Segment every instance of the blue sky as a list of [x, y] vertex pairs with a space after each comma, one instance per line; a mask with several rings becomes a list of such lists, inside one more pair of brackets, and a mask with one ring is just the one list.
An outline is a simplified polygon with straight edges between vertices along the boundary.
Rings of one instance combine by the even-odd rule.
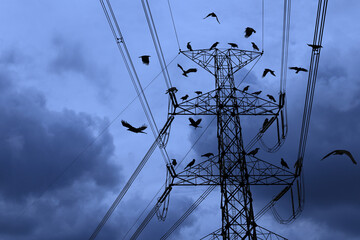
[[[99, 2], [80, 0], [47, 1], [43, 0], [23, 1], [19, 0], [3, 1], [0, 11], [0, 107], [2, 114], [0, 126], [0, 238], [8, 240], [29, 239], [87, 239], [91, 234], [154, 140], [152, 134], [135, 135], [125, 130], [119, 120], [124, 119], [137, 126], [147, 122], [138, 99], [128, 106], [136, 95]], [[359, 239], [360, 193], [357, 186], [360, 182], [359, 165], [353, 165], [347, 157], [336, 156], [320, 162], [322, 156], [335, 149], [348, 149], [358, 160], [360, 126], [358, 121], [360, 113], [359, 49], [358, 1], [329, 1], [328, 9], [308, 141], [304, 164], [306, 199], [304, 213], [291, 225], [279, 225], [269, 213], [260, 220], [261, 225], [289, 239], [300, 240]], [[261, 1], [171, 0], [181, 48], [185, 50], [187, 41], [191, 41], [193, 48], [207, 48], [219, 40], [219, 48], [228, 48], [227, 42], [236, 42], [241, 49], [251, 50], [251, 40], [261, 45]], [[122, 239], [133, 223], [165, 181], [165, 165], [157, 149], [97, 239]], [[112, 4], [143, 86], [151, 82], [160, 69], [140, 1], [111, 0]], [[176, 58], [168, 68], [173, 83], [179, 90], [177, 97], [187, 94], [193, 97], [196, 90], [208, 91], [214, 88], [214, 78], [201, 69], [187, 78], [183, 77], [176, 63], [188, 68], [197, 66], [179, 53], [166, 0], [149, 1], [167, 63]], [[243, 86], [249, 84], [252, 91], [261, 90], [276, 96], [279, 90], [279, 78], [260, 78], [264, 68], [271, 68], [280, 74], [282, 7], [283, 1], [265, 1], [264, 55], [245, 80]], [[307, 79], [307, 74], [296, 74], [288, 70], [287, 86], [289, 129], [287, 141], [278, 153], [270, 154], [260, 151], [259, 156], [277, 163], [282, 156], [292, 165], [296, 159]], [[293, 1], [292, 8], [288, 66], [309, 67], [311, 49], [305, 44], [312, 43], [317, 1]], [[215, 190], [174, 234], [172, 239], [194, 239], [202, 237], [220, 226], [219, 191]], [[158, 239], [205, 189], [199, 188], [177, 188], [171, 193], [169, 214], [166, 222], [159, 222], [154, 218], [140, 239]], [[211, 118], [203, 118], [203, 129], [191, 130], [186, 117], [179, 117], [174, 122], [167, 150], [172, 158], [182, 159]], [[167, 112], [166, 84], [160, 75], [145, 91], [158, 126], [165, 124]], [[184, 164], [206, 152], [217, 152], [216, 125], [212, 125], [182, 163]], [[262, 122], [243, 117], [242, 123], [246, 140], [258, 129]], [[258, 30], [250, 39], [243, 38], [243, 31], [249, 25]], [[269, 196], [260, 190], [253, 189], [261, 204], [269, 200]], [[217, 12], [221, 25], [212, 19], [202, 20], [210, 12]], [[138, 57], [145, 54], [151, 55], [149, 66], [143, 65]], [[249, 70], [249, 66], [234, 76], [237, 82]], [[272, 141], [271, 136], [266, 136], [266, 140]]]

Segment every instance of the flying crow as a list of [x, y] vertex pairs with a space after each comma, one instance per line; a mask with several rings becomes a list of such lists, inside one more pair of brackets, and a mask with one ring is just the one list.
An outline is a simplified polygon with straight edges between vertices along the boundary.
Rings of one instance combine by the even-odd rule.
[[150, 60], [149, 62], [149, 60], [150, 56], [148, 55], [145, 55], [138, 57], [141, 58], [143, 64], [148, 65], [149, 65]]
[[195, 121], [193, 118], [189, 117], [190, 124], [188, 125], [195, 127], [195, 129], [198, 128], [200, 123], [201, 123], [202, 119], [201, 118]]
[[271, 75], [276, 76], [274, 70], [273, 70], [266, 68], [265, 67], [262, 77], [265, 77], [267, 74], [268, 73], [270, 72]]
[[297, 71], [294, 73], [298, 74], [300, 71], [307, 72], [308, 72], [308, 70], [304, 68], [300, 67], [289, 67], [289, 69]]
[[209, 13], [205, 18], [202, 19], [206, 19], [208, 17], [212, 17], [216, 18], [217, 21], [220, 25], [220, 23], [217, 16], [214, 12]]
[[251, 33], [256, 33], [256, 32], [253, 28], [249, 27], [248, 26], [245, 30], [245, 38], [247, 38], [251, 36], [253, 34]]
[[322, 160], [330, 156], [331, 155], [342, 155], [344, 154], [348, 156], [355, 165], [357, 164], [357, 163], [352, 155], [349, 151], [345, 150], [335, 150], [331, 152], [325, 156], [320, 160]]
[[137, 127], [134, 127], [125, 121], [123, 119], [121, 122], [124, 127], [129, 128], [126, 130], [136, 133], [143, 133], [147, 134], [144, 132], [142, 131], [144, 130], [148, 127], [145, 124], [140, 127], [136, 128]]
[[188, 75], [186, 74], [193, 72], [197, 72], [197, 69], [195, 68], [190, 68], [186, 70], [184, 70], [182, 66], [179, 64], [176, 65], [183, 71], [182, 75], [185, 75], [183, 76], [188, 77]]

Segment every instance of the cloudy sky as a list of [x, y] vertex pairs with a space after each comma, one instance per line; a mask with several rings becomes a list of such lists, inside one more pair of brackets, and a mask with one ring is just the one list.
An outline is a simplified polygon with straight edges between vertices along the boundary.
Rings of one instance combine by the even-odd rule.
[[[147, 121], [136, 95], [99, 2], [80, 0], [47, 1], [43, 0], [1, 0], [0, 17], [0, 107], [2, 115], [0, 125], [0, 239], [11, 240], [30, 239], [88, 239], [154, 140], [153, 134], [132, 134], [121, 126], [121, 118], [135, 125], [142, 125]], [[260, 220], [259, 224], [289, 239], [329, 240], [342, 239], [360, 239], [359, 217], [360, 213], [360, 169], [344, 156], [335, 156], [320, 162], [322, 156], [335, 149], [348, 149], [357, 160], [360, 155], [360, 99], [359, 37], [360, 31], [358, 12], [360, 2], [353, 0], [346, 1], [330, 0], [328, 9], [311, 121], [304, 164], [306, 198], [304, 211], [294, 223], [287, 225], [278, 224], [269, 212]], [[187, 41], [191, 41], [193, 48], [208, 48], [216, 41], [220, 41], [219, 48], [228, 48], [227, 42], [236, 42], [241, 49], [251, 50], [251, 40], [261, 45], [261, 1], [237, 0], [218, 1], [212, 0], [171, 0], [181, 48], [185, 50]], [[111, 0], [113, 7], [143, 86], [150, 84], [145, 92], [159, 128], [165, 123], [167, 114], [166, 86], [161, 75], [156, 78], [160, 69], [140, 1]], [[97, 239], [123, 239], [140, 214], [153, 198], [165, 181], [165, 166], [160, 153], [156, 150], [134, 184], [100, 233]], [[173, 85], [179, 89], [178, 97], [187, 94], [193, 97], [196, 90], [208, 91], [214, 88], [214, 79], [202, 69], [187, 78], [183, 77], [176, 63], [188, 68], [196, 66], [179, 52], [166, 0], [149, 0], [166, 60]], [[265, 1], [264, 55], [244, 81], [243, 86], [250, 85], [251, 90], [277, 95], [279, 90], [279, 77], [260, 78], [265, 66], [280, 74], [280, 65], [283, 1]], [[295, 74], [289, 70], [287, 82], [289, 133], [286, 142], [278, 153], [269, 154], [260, 149], [259, 156], [278, 165], [282, 156], [291, 166], [296, 161], [307, 78], [307, 74]], [[216, 124], [211, 125], [200, 140], [195, 142], [212, 118], [203, 118], [203, 129], [191, 130], [186, 117], [179, 117], [174, 121], [167, 150], [171, 158], [184, 159], [184, 164], [206, 152], [217, 152]], [[305, 43], [312, 43], [317, 1], [294, 1], [292, 8], [288, 66], [309, 67], [311, 50]], [[220, 227], [220, 194], [217, 188], [173, 235], [172, 239], [198, 239]], [[203, 192], [204, 188], [182, 188], [175, 188], [171, 194], [169, 213], [165, 222], [158, 222], [155, 217], [140, 237], [144, 239], [158, 239]], [[263, 119], [242, 118], [245, 142], [261, 127]], [[270, 200], [271, 195], [254, 188], [259, 204], [263, 204]], [[244, 39], [243, 32], [248, 25], [258, 30], [250, 39]], [[143, 65], [137, 56], [152, 55], [150, 66]], [[202, 20], [209, 12], [217, 12], [221, 25], [213, 19]], [[235, 74], [235, 80], [239, 83], [252, 65]], [[271, 142], [273, 138], [269, 134], [265, 140]]]

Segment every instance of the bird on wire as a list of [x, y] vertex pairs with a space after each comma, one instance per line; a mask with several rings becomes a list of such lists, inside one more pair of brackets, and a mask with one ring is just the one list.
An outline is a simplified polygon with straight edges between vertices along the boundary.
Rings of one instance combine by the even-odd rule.
[[198, 95], [201, 95], [202, 93], [202, 91], [196, 91], [194, 92]]
[[187, 49], [191, 51], [193, 51], [191, 44], [190, 43], [192, 42], [188, 42], [187, 45]]
[[181, 97], [182, 101], [184, 101], [188, 99], [189, 95], [187, 94]]
[[252, 44], [253, 49], [259, 51], [259, 49], [257, 45], [253, 42], [251, 42]]
[[172, 161], [172, 165], [175, 166], [177, 165], [177, 163], [176, 159], [171, 159]]
[[231, 47], [232, 48], [238, 48], [238, 45], [235, 43], [228, 43]]
[[168, 89], [166, 89], [168, 90], [164, 93], [167, 94], [170, 92], [174, 92], [174, 93], [178, 92], [178, 89], [176, 87], [172, 87]]
[[195, 121], [193, 118], [189, 117], [190, 124], [189, 125], [194, 127], [195, 129], [201, 126], [198, 125], [200, 124], [202, 120], [200, 117], [199, 119]]
[[214, 156], [214, 154], [210, 152], [208, 153], [204, 153], [206, 154], [201, 155], [201, 157], [205, 157], [210, 158], [212, 156]]
[[195, 68], [190, 68], [186, 70], [184, 70], [182, 66], [179, 64], [176, 65], [181, 69], [183, 73], [182, 74], [183, 76], [188, 77], [188, 75], [186, 74], [193, 72], [197, 72], [197, 69]]
[[250, 37], [253, 33], [257, 33], [256, 32], [253, 28], [249, 27], [246, 27], [245, 32], [245, 38], [246, 38]]
[[270, 119], [266, 118], [263, 123], [262, 130], [263, 130], [267, 127], [269, 123], [269, 120]]
[[219, 44], [219, 42], [215, 42], [210, 48], [209, 50], [211, 50], [215, 49], [218, 44]]
[[289, 69], [297, 71], [294, 73], [298, 74], [300, 71], [307, 72], [308, 72], [308, 70], [304, 68], [300, 67], [289, 67]]
[[288, 169], [289, 169], [289, 167], [285, 160], [282, 158], [281, 159], [281, 163], [282, 167], [284, 167]]
[[202, 18], [205, 19], [209, 17], [217, 18], [216, 19], [219, 24], [220, 24], [219, 20], [217, 16], [214, 12], [209, 13], [206, 17]]
[[253, 92], [252, 94], [257, 95], [261, 94], [262, 91], [255, 91], [257, 92]]
[[267, 97], [274, 102], [276, 102], [276, 100], [272, 95], [268, 94], [267, 93]]
[[250, 155], [254, 156], [258, 153], [259, 149], [260, 148], [255, 148], [255, 149], [249, 152], [248, 155]]
[[352, 162], [356, 165], [357, 163], [356, 161], [350, 152], [346, 150], [335, 150], [331, 152], [324, 156], [321, 160], [323, 160], [331, 155], [342, 155], [344, 154], [348, 156]]
[[319, 49], [323, 47], [321, 45], [307, 44], [309, 46], [313, 48], [314, 49]]
[[125, 121], [123, 120], [121, 120], [122, 125], [128, 129], [126, 130], [136, 133], [145, 133], [145, 134], [147, 133], [142, 131], [144, 130], [148, 127], [145, 124], [140, 127], [136, 128], [137, 127], [134, 127]]
[[189, 167], [190, 168], [194, 165], [195, 161], [195, 159], [192, 160], [192, 161], [188, 163], [184, 169], [188, 168]]
[[267, 68], [265, 68], [262, 76], [264, 78], [267, 74], [268, 73], [270, 72], [271, 75], [276, 76], [275, 73], [275, 71]]
[[248, 85], [245, 87], [244, 88], [242, 91], [245, 92], [249, 89], [250, 86]]
[[143, 64], [148, 65], [149, 65], [150, 61], [149, 58], [152, 56], [147, 55], [143, 55], [138, 58], [141, 58]]

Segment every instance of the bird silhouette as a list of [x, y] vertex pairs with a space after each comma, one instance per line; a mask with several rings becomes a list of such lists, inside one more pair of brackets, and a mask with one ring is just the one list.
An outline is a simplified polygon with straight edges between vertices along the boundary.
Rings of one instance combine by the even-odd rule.
[[265, 77], [267, 74], [268, 73], [270, 72], [271, 75], [276, 76], [274, 70], [273, 70], [266, 68], [265, 67], [262, 77]]
[[251, 42], [252, 44], [253, 49], [259, 51], [259, 49], [257, 45], [253, 42]]
[[266, 118], [263, 123], [262, 130], [266, 130], [265, 129], [269, 123], [269, 120], [270, 119]]
[[276, 102], [276, 100], [272, 95], [268, 94], [267, 93], [267, 97], [274, 102]]
[[143, 64], [148, 65], [149, 65], [150, 62], [149, 59], [151, 56], [147, 55], [143, 55], [138, 58], [141, 58]]
[[202, 91], [196, 91], [194, 92], [198, 95], [201, 95], [202, 93]]
[[294, 73], [298, 74], [300, 71], [307, 72], [308, 72], [308, 70], [304, 68], [300, 67], [289, 67], [289, 69], [297, 71]]
[[257, 95], [261, 94], [262, 91], [255, 91], [257, 92], [253, 92], [252, 94]]
[[210, 48], [209, 50], [211, 50], [215, 49], [218, 44], [219, 44], [219, 42], [215, 42]]
[[176, 159], [172, 159], [172, 165], [175, 166], [177, 165], [177, 163]]
[[195, 159], [194, 159], [188, 163], [184, 169], [189, 168], [187, 167], [191, 168], [194, 164], [195, 162]]
[[245, 87], [244, 88], [242, 91], [245, 92], [249, 89], [250, 86], [248, 85]]
[[192, 42], [188, 42], [187, 45], [188, 50], [193, 51], [192, 46], [189, 44]]
[[182, 98], [181, 96], [182, 101], [184, 101], [190, 96], [188, 94], [184, 95]]
[[248, 155], [250, 155], [254, 156], [258, 153], [259, 149], [260, 148], [255, 148], [255, 149], [249, 152]]
[[342, 155], [344, 154], [348, 156], [355, 165], [358, 163], [356, 161], [350, 152], [346, 150], [335, 150], [329, 153], [320, 160], [322, 160], [330, 156], [331, 155]]
[[166, 89], [168, 90], [164, 93], [167, 94], [170, 92], [174, 92], [174, 93], [178, 92], [178, 89], [176, 87], [172, 87], [168, 89]]
[[256, 32], [253, 28], [249, 27], [246, 27], [245, 32], [245, 38], [246, 38], [250, 37], [253, 33], [257, 33]]
[[309, 46], [313, 48], [314, 49], [319, 49], [323, 47], [321, 45], [307, 44]]
[[188, 125], [195, 127], [195, 129], [198, 128], [200, 123], [201, 123], [202, 119], [201, 118], [195, 121], [193, 118], [189, 117], [190, 124]]
[[202, 18], [205, 19], [209, 17], [213, 17], [216, 18], [217, 21], [220, 25], [220, 23], [217, 16], [214, 12], [209, 13], [206, 17]]
[[145, 124], [140, 127], [136, 128], [137, 127], [134, 127], [125, 121], [123, 119], [121, 122], [124, 127], [129, 128], [126, 130], [136, 133], [143, 133], [147, 134], [144, 132], [142, 131], [144, 130], [148, 127]]
[[210, 152], [202, 155], [201, 156], [201, 157], [205, 157], [210, 158], [208, 157], [214, 156], [214, 154]]
[[238, 48], [238, 45], [235, 43], [228, 43], [231, 47], [232, 48]]
[[289, 167], [285, 160], [282, 158], [281, 159], [281, 163], [282, 167], [284, 167], [288, 169], [289, 169]]
[[182, 66], [179, 64], [176, 65], [181, 69], [183, 73], [181, 74], [185, 76], [185, 77], [189, 77], [188, 76], [187, 74], [193, 72], [197, 72], [197, 69], [195, 68], [190, 68], [186, 70], [184, 70]]

